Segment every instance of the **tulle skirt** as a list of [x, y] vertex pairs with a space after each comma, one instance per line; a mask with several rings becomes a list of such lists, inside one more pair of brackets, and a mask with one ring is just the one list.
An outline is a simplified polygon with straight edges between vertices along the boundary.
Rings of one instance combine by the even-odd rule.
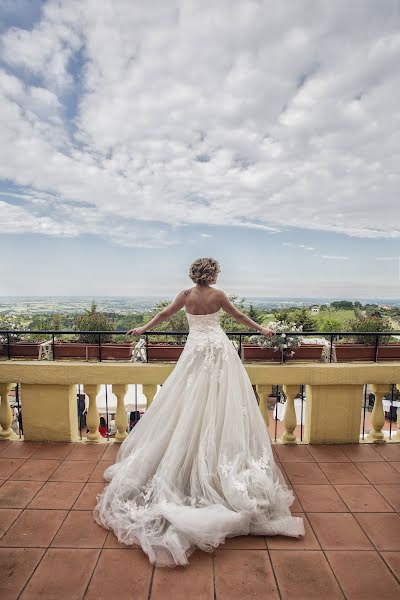
[[293, 491], [288, 487], [278, 466], [274, 460], [270, 439], [246, 371], [232, 344], [227, 337], [227, 344], [213, 353], [213, 367], [205, 363], [204, 355], [185, 348], [173, 371], [159, 390], [147, 411], [120, 446], [115, 463], [105, 470], [104, 477], [108, 484], [98, 496], [93, 515], [97, 523], [114, 531], [119, 541], [128, 545], [139, 544], [151, 562], [159, 566], [185, 565], [196, 548], [211, 551], [230, 537], [242, 535], [282, 535], [296, 537], [304, 535], [303, 518], [291, 516], [290, 507], [294, 500]]

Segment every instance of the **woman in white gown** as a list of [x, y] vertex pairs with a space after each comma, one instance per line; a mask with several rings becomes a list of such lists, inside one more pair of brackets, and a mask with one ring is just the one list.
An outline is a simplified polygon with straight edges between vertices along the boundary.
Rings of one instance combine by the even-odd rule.
[[219, 324], [220, 310], [224, 310], [240, 322], [267, 335], [271, 333], [235, 307], [224, 292], [211, 287], [216, 281], [220, 268], [215, 260], [208, 258], [192, 262], [189, 274], [195, 286], [178, 294], [172, 303], [142, 327], [131, 330], [127, 334], [140, 335], [184, 307], [189, 325], [189, 334], [183, 351], [173, 371], [164, 382], [147, 411], [120, 446], [115, 463], [105, 470], [104, 477], [109, 483], [98, 496], [93, 515], [97, 523], [114, 531], [119, 541], [128, 545], [139, 544], [152, 562], [159, 566], [185, 565], [196, 548], [210, 552], [228, 537], [243, 535], [282, 535], [296, 537], [304, 535], [304, 519], [292, 516], [290, 510], [294, 497], [273, 457], [269, 435], [259, 409], [249, 377], [233, 345]]

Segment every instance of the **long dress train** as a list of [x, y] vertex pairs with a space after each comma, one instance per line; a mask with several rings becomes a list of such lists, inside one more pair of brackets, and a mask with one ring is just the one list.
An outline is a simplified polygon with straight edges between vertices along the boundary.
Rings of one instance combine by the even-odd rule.
[[291, 516], [290, 508], [295, 498], [274, 460], [269, 435], [258, 407], [250, 380], [237, 352], [220, 325], [220, 311], [200, 316], [188, 313], [189, 333], [184, 349], [172, 372], [162, 385], [145, 414], [120, 446], [115, 463], [105, 470], [104, 477], [109, 483], [97, 497], [93, 515], [96, 522], [114, 531], [119, 541], [128, 545], [139, 544], [152, 563], [162, 566], [184, 565], [196, 547], [210, 552], [228, 537], [251, 534], [301, 537], [304, 533], [303, 518]]

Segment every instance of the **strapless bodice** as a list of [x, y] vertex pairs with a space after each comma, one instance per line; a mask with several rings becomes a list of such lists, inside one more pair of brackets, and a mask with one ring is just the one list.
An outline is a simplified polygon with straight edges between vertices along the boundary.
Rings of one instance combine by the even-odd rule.
[[220, 323], [220, 313], [221, 309], [213, 313], [203, 314], [194, 314], [188, 313], [184, 308], [187, 318], [190, 332], [195, 331], [202, 331], [221, 330]]

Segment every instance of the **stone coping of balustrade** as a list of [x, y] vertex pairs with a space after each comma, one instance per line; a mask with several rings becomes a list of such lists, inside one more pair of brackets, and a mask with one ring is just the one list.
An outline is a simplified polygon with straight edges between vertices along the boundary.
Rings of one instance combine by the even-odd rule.
[[[175, 363], [84, 363], [80, 361], [51, 361], [47, 362], [29, 361], [15, 361], [11, 360], [0, 364], [0, 383], [52, 384], [69, 385], [78, 383], [87, 384], [107, 383], [112, 384], [162, 384], [175, 367]], [[353, 363], [315, 363], [275, 364], [259, 362], [255, 364], [248, 363], [243, 364], [253, 384], [273, 384], [282, 383], [286, 384], [333, 385], [360, 385], [370, 383], [383, 384], [400, 383], [400, 362], [394, 362], [357, 364]]]

